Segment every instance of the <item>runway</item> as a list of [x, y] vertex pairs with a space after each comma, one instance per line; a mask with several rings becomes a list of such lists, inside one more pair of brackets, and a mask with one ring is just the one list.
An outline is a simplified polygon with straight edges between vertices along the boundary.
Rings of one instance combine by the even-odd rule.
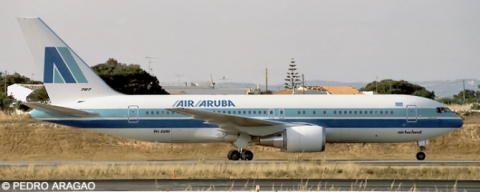
[[[48, 160], [46, 161], [0, 161], [0, 166], [27, 166], [31, 165], [44, 166], [53, 166], [75, 164], [94, 164], [117, 165], [121, 165], [158, 164], [194, 164], [198, 163], [215, 164], [221, 163], [244, 164], [255, 164], [288, 163], [293, 161], [283, 160], [264, 160], [242, 161], [214, 160], [93, 160]], [[349, 163], [353, 164], [387, 166], [480, 166], [480, 161], [473, 161], [429, 160], [424, 161], [412, 160], [328, 160], [326, 161], [322, 160], [312, 161], [308, 160], [302, 162], [336, 164], [345, 164]]]
[[[309, 180], [289, 179], [264, 179], [252, 180], [234, 179], [236, 180], [224, 179], [186, 180], [167, 179], [169, 180], [161, 179], [163, 180], [89, 180], [91, 181], [82, 180], [77, 182], [95, 182], [95, 191], [188, 191], [255, 191], [256, 186], [259, 185], [261, 191], [343, 191], [347, 190], [364, 191], [470, 191], [480, 191], [480, 181], [436, 181], [432, 180], [428, 181], [396, 180], [325, 180], [313, 179]], [[53, 181], [44, 181], [49, 183], [49, 186], [53, 186]], [[1, 181], [4, 182], [10, 182], [10, 186], [13, 186], [12, 181]], [[32, 182], [44, 182], [42, 181], [29, 181]], [[62, 181], [65, 182], [75, 182], [77, 181]]]

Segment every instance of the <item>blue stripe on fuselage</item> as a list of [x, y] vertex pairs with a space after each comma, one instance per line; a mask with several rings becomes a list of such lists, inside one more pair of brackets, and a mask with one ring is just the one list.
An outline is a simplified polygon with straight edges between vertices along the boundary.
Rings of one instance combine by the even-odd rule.
[[[414, 123], [409, 123], [404, 119], [275, 119], [274, 121], [293, 123], [300, 123], [298, 122], [313, 124], [330, 128], [448, 128], [461, 127], [464, 122], [460, 119], [419, 119]], [[83, 119], [85, 120], [46, 120], [46, 121], [75, 127], [86, 128], [217, 128], [218, 126], [210, 124], [205, 124], [204, 121], [189, 119], [140, 119], [138, 123], [129, 123], [127, 119], [105, 119], [89, 120]]]

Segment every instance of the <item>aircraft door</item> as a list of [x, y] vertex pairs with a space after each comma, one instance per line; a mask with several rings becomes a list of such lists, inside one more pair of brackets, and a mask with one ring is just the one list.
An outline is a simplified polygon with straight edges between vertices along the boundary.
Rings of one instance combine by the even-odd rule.
[[268, 114], [269, 119], [270, 118], [274, 118], [274, 109], [269, 109]]
[[418, 122], [417, 121], [417, 109], [416, 105], [408, 105], [406, 106], [407, 118], [407, 122], [412, 123]]
[[128, 106], [128, 122], [131, 123], [138, 123], [139, 119], [139, 107], [136, 105], [132, 105]]

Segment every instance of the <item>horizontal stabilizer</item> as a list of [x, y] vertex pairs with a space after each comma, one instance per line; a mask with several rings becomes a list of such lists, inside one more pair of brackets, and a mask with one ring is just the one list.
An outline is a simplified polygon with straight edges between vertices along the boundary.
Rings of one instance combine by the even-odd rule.
[[64, 107], [57, 106], [38, 103], [22, 103], [22, 104], [34, 109], [40, 110], [42, 111], [55, 113], [65, 115], [79, 117], [83, 117], [94, 116], [98, 115], [98, 113], [92, 112], [83, 111], [81, 110]]

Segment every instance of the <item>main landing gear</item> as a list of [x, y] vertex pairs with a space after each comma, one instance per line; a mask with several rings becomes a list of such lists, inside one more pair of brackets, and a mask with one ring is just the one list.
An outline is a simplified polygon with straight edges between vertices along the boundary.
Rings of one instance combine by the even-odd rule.
[[419, 147], [419, 151], [416, 155], [417, 160], [424, 160], [426, 158], [426, 154], [423, 152], [427, 150], [428, 149], [424, 146], [426, 145], [430, 142], [427, 140], [423, 140], [421, 141], [417, 141], [417, 146]]
[[242, 159], [240, 160], [245, 160], [249, 161], [253, 159], [253, 152], [250, 152], [252, 151], [240, 148], [237, 150], [233, 150], [229, 151], [228, 155], [227, 156], [229, 160], [237, 160]]

